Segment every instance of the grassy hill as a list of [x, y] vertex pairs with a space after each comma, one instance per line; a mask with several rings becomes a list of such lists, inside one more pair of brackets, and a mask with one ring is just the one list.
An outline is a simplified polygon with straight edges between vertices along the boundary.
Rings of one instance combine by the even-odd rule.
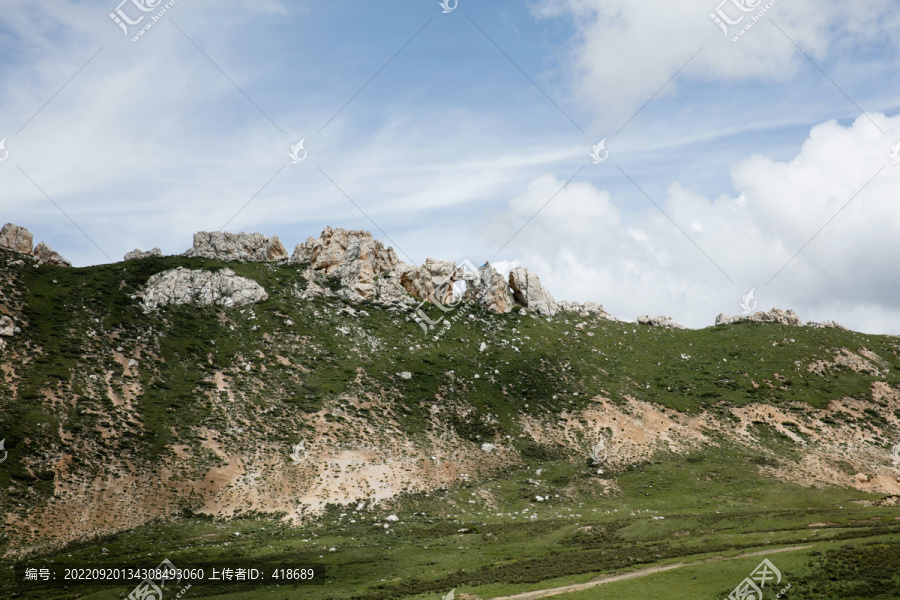
[[[789, 598], [895, 598], [900, 584], [884, 557], [898, 555], [897, 469], [890, 455], [900, 424], [900, 339], [833, 329], [747, 323], [699, 330], [665, 330], [565, 312], [548, 319], [520, 312], [494, 315], [466, 302], [449, 312], [426, 306], [431, 318], [446, 317], [427, 334], [401, 310], [333, 298], [302, 299], [304, 265], [161, 257], [79, 269], [12, 264], [19, 256], [0, 249], [1, 305], [22, 329], [0, 351], [0, 428], [9, 456], [0, 466], [5, 533], [0, 540], [9, 565], [122, 565], [154, 567], [165, 558], [181, 565], [316, 567], [312, 583], [267, 578], [264, 583], [196, 583], [184, 598], [437, 598], [454, 588], [486, 598], [585, 582], [600, 574], [682, 563], [680, 567], [566, 594], [561, 598], [650, 597], [663, 589], [673, 598], [724, 598], [763, 558], [724, 559], [763, 550], [802, 547], [769, 556], [791, 583]], [[226, 267], [263, 285], [270, 299], [255, 305], [229, 309], [171, 306], [145, 315], [135, 295], [153, 274], [176, 267], [216, 270]], [[53, 587], [13, 582], [8, 569], [0, 593], [35, 598], [120, 598], [134, 585], [75, 583]], [[602, 465], [591, 465], [586, 450], [602, 438], [609, 452]], [[305, 449], [296, 461], [289, 453], [302, 440]]]

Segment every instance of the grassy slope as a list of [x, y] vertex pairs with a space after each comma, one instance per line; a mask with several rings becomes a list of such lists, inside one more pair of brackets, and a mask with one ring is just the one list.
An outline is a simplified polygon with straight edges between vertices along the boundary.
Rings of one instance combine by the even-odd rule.
[[[869, 398], [873, 380], [898, 385], [897, 339], [835, 330], [746, 325], [690, 331], [669, 331], [564, 315], [548, 321], [514, 314], [494, 316], [472, 306], [461, 307], [451, 328], [437, 342], [402, 317], [374, 306], [362, 306], [369, 315], [349, 317], [338, 300], [297, 301], [289, 292], [304, 283], [296, 267], [254, 264], [227, 266], [262, 283], [271, 299], [250, 309], [219, 310], [173, 307], [145, 316], [130, 297], [153, 273], [176, 266], [221, 268], [217, 261], [168, 257], [81, 269], [22, 267], [27, 327], [9, 346], [33, 357], [19, 368], [19, 394], [0, 386], [0, 423], [10, 450], [39, 457], [44, 448], [64, 449], [88, 439], [99, 456], [80, 458], [89, 464], [102, 462], [103, 453], [132, 455], [147, 465], [160, 458], [174, 440], [198, 449], [197, 426], [225, 428], [231, 421], [202, 399], [213, 371], [252, 364], [246, 378], [234, 377], [248, 421], [265, 408], [272, 420], [296, 418], [347, 391], [358, 391], [357, 367], [364, 369], [368, 386], [389, 389], [404, 405], [397, 418], [410, 433], [422, 432], [431, 402], [465, 400], [477, 409], [469, 416], [448, 421], [462, 436], [477, 442], [499, 432], [516, 436], [515, 414], [523, 412], [542, 417], [584, 406], [595, 393], [617, 400], [632, 396], [691, 412], [747, 403], [804, 401], [820, 408], [839, 396]], [[891, 518], [898, 510], [846, 504], [865, 495], [849, 490], [814, 490], [758, 477], [755, 457], [738, 448], [725, 447], [687, 461], [671, 457], [619, 475], [622, 497], [601, 497], [583, 468], [540, 452], [527, 453], [529, 467], [493, 481], [464, 484], [458, 489], [400, 500], [393, 509], [402, 519], [387, 532], [373, 526], [388, 513], [370, 514], [353, 525], [338, 511], [303, 529], [287, 529], [278, 522], [245, 520], [221, 523], [196, 520], [148, 526], [103, 541], [113, 558], [103, 559], [96, 544], [73, 547], [58, 556], [153, 565], [166, 556], [176, 562], [277, 558], [301, 565], [323, 562], [333, 583], [308, 587], [303, 596], [385, 598], [427, 592], [429, 598], [456, 586], [493, 595], [587, 578], [592, 573], [716, 550], [736, 552], [745, 547], [805, 542], [816, 537], [895, 534]], [[160, 360], [141, 360], [136, 377], [145, 392], [136, 404], [136, 417], [114, 422], [124, 433], [113, 441], [99, 442], [96, 429], [115, 408], [89, 375], [122, 368], [110, 356], [120, 346], [126, 356], [135, 346], [148, 346]], [[15, 503], [38, 505], [52, 490], [53, 472], [10, 459], [0, 473], [5, 511]], [[869, 349], [888, 361], [880, 376], [839, 368], [820, 378], [805, 371], [811, 360], [831, 360], [837, 348]], [[732, 580], [712, 565], [708, 597], [730, 590]], [[271, 357], [275, 352], [311, 370], [301, 381]], [[473, 486], [490, 490], [504, 516], [472, 498]], [[534, 504], [532, 495], [566, 490], [560, 499]], [[282, 589], [232, 597], [282, 598]], [[285, 431], [265, 434], [289, 444], [298, 434]], [[805, 525], [819, 520], [838, 524], [815, 533]], [[48, 390], [75, 403], [46, 403]], [[849, 522], [875, 515], [886, 520], [862, 525]], [[194, 588], [189, 597], [209, 597], [215, 590]], [[629, 514], [640, 511], [666, 516], [665, 521]], [[594, 534], [574, 531], [591, 523]], [[408, 381], [396, 376], [402, 370], [414, 374]], [[74, 441], [60, 437], [60, 430], [74, 435]], [[466, 526], [478, 533], [456, 534]]]

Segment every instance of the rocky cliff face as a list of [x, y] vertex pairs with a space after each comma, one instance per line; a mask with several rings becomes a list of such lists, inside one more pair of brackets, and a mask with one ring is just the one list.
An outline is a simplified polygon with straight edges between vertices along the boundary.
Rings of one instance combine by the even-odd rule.
[[285, 260], [289, 258], [287, 252], [277, 236], [269, 238], [259, 233], [249, 233], [208, 232], [202, 231], [194, 234], [192, 248], [185, 252], [185, 256], [217, 259], [225, 261], [261, 262]]

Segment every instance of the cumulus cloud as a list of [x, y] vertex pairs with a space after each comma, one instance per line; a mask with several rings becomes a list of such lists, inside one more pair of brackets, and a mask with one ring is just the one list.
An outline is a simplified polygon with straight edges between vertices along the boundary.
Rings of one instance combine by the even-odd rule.
[[900, 140], [900, 117], [873, 115], [884, 135], [863, 115], [848, 127], [829, 121], [813, 128], [797, 157], [783, 163], [757, 154], [746, 158], [730, 171], [735, 193], [709, 200], [674, 181], [658, 204], [678, 227], [655, 208], [626, 213], [617, 207], [641, 198], [639, 194], [616, 197], [585, 182], [574, 182], [561, 191], [564, 181], [550, 174], [535, 179], [496, 216], [489, 230], [497, 243], [510, 237], [556, 193], [555, 197], [508, 247], [523, 263], [535, 269], [557, 297], [598, 301], [621, 318], [635, 318], [638, 314], [668, 312], [685, 324], [697, 327], [710, 325], [718, 312], [738, 313], [741, 296], [753, 287], [761, 309], [771, 307], [794, 308], [807, 320], [835, 319], [860, 330], [883, 331], [886, 323], [900, 323], [900, 277], [889, 258], [900, 254], [900, 213], [896, 201], [900, 169], [888, 156], [895, 139]]
[[[858, 5], [837, 0], [784, 0], [776, 2], [737, 43], [731, 41], [732, 33], [750, 21], [768, 3], [757, 0], [743, 0], [743, 4], [757, 9], [746, 13], [736, 8], [737, 0], [727, 0], [721, 7], [731, 20], [744, 19], [726, 35], [709, 16], [718, 9], [720, 0], [647, 1], [617, 0], [542, 0], [532, 8], [538, 18], [562, 17], [571, 19], [577, 32], [568, 49], [568, 62], [577, 95], [585, 105], [593, 108], [598, 119], [608, 120], [615, 114], [617, 126], [655, 93], [699, 51], [684, 73], [685, 77], [698, 81], [787, 80], [795, 75], [805, 59], [769, 19], [775, 20], [806, 53], [818, 60], [857, 44], [881, 42], [896, 45], [899, 17], [890, 0], [874, 0], [862, 8]], [[676, 80], [664, 90], [663, 96], [676, 92], [680, 83]]]

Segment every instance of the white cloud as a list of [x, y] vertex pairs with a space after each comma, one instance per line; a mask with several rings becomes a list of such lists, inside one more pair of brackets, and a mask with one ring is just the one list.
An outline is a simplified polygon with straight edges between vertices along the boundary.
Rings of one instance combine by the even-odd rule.
[[[571, 73], [577, 95], [585, 105], [592, 108], [599, 119], [616, 121], [604, 125], [617, 127], [654, 94], [703, 47], [683, 75], [694, 80], [733, 81], [761, 79], [785, 81], [793, 77], [806, 59], [769, 19], [773, 19], [802, 48], [817, 61], [859, 44], [896, 43], [898, 16], [894, 3], [887, 0], [875, 0], [862, 6], [837, 0], [780, 0], [734, 44], [710, 18], [721, 0], [652, 0], [637, 2], [630, 0], [542, 0], [531, 9], [538, 18], [570, 17], [577, 31], [569, 50]], [[743, 13], [729, 1], [722, 8], [733, 19], [746, 15], [740, 25], [747, 23], [758, 11]], [[683, 76], [666, 87], [662, 97], [675, 93], [683, 80]], [[767, 2], [760, 2], [757, 9], [762, 10]], [[748, 5], [755, 4], [754, 0], [743, 0]]]
[[[787, 163], [756, 155], [747, 158], [731, 170], [736, 194], [710, 200], [674, 182], [657, 202], [703, 253], [654, 207], [626, 216], [616, 207], [632, 201], [627, 195], [615, 198], [587, 183], [575, 182], [562, 191], [506, 249], [539, 275], [558, 298], [599, 301], [620, 318], [667, 312], [688, 326], [709, 326], [718, 312], [739, 313], [740, 296], [754, 286], [761, 309], [776, 306], [795, 309], [807, 320], [835, 319], [857, 329], [882, 332], [889, 322], [897, 334], [900, 314], [900, 272], [893, 268], [890, 258], [900, 254], [900, 209], [896, 201], [900, 169], [887, 157], [894, 139], [900, 139], [900, 117], [871, 116], [890, 135], [884, 136], [863, 116], [847, 128], [830, 121], [813, 128], [799, 155]], [[565, 183], [550, 174], [534, 179], [526, 190], [512, 200], [487, 231], [496, 243], [504, 241]], [[733, 286], [703, 254], [735, 281]], [[881, 167], [885, 168], [860, 192], [864, 185]], [[785, 267], [769, 285], [766, 281]]]

